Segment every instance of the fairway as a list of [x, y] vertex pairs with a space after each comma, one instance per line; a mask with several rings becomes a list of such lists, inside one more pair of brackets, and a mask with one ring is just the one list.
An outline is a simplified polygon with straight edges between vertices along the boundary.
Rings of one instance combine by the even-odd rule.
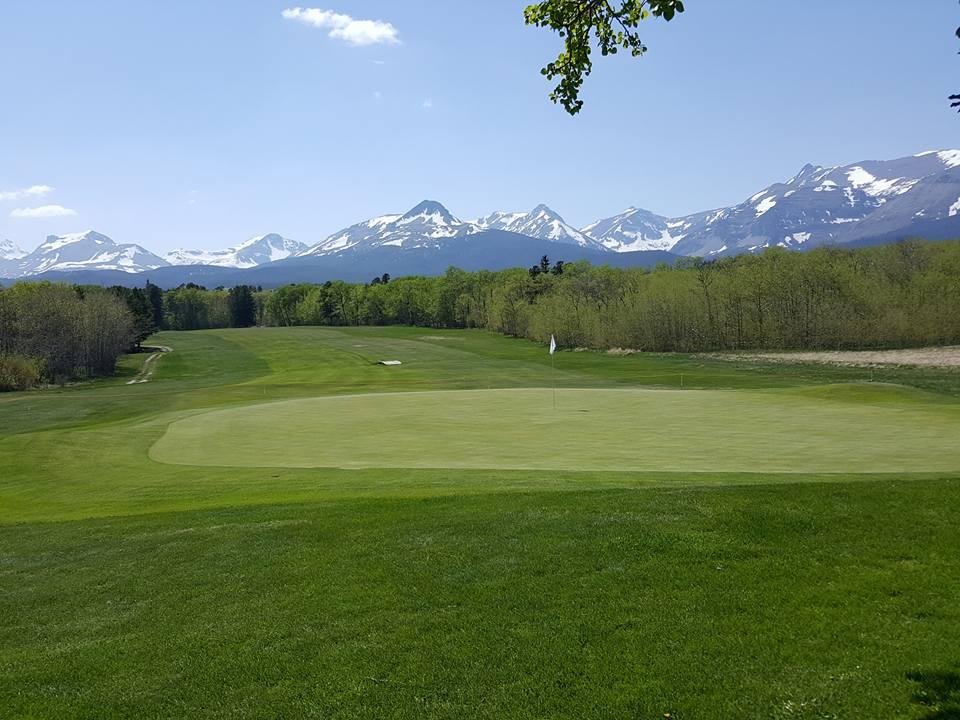
[[816, 394], [779, 391], [628, 389], [564, 389], [558, 392], [556, 410], [550, 388], [367, 394], [291, 400], [209, 411], [174, 421], [149, 452], [157, 462], [201, 466], [262, 467], [527, 469], [582, 471], [842, 473], [937, 472], [960, 470], [960, 407], [922, 403], [896, 388], [840, 385], [824, 388]]
[[[144, 365], [145, 355], [125, 357], [119, 378], [0, 397], [0, 718], [328, 718], [342, 720], [593, 718], [755, 719], [890, 718], [928, 720], [952, 705], [942, 699], [960, 670], [960, 371], [910, 368], [864, 369], [673, 355], [559, 352], [554, 373], [545, 346], [475, 330], [292, 327], [161, 333], [149, 341], [172, 349]], [[398, 368], [376, 366], [380, 358], [400, 359]]]

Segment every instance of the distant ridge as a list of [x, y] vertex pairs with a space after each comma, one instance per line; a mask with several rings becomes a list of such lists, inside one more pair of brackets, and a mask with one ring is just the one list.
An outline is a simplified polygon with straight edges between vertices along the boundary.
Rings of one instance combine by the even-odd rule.
[[206, 265], [237, 268], [247, 268], [288, 258], [304, 251], [307, 246], [302, 243], [286, 238], [274, 232], [254, 237], [237, 246], [220, 251], [211, 251], [180, 249], [166, 254], [163, 258], [172, 265]]

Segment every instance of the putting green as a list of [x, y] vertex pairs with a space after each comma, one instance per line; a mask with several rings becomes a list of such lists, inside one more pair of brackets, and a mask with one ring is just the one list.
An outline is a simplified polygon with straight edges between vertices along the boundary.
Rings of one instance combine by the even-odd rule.
[[153, 460], [170, 464], [237, 467], [442, 468], [720, 472], [935, 472], [960, 470], [960, 409], [957, 405], [926, 403], [868, 390], [866, 401], [854, 390], [842, 387], [810, 394], [783, 391], [559, 389], [555, 411], [550, 389], [450, 391], [356, 395], [290, 400], [211, 411], [173, 421], [149, 453]]

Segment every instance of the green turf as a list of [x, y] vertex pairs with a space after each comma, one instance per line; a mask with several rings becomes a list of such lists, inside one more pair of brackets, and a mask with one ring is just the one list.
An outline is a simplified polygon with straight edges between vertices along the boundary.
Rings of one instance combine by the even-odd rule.
[[[553, 417], [550, 390], [524, 390], [553, 382], [544, 347], [474, 331], [293, 328], [163, 334], [150, 341], [171, 346], [148, 383], [127, 386], [144, 358], [125, 359], [122, 377], [82, 386], [0, 396], [0, 717], [630, 718], [954, 718], [960, 716], [960, 486], [955, 435], [960, 375], [952, 371], [895, 369], [874, 373], [853, 368], [732, 363], [696, 357], [562, 353], [556, 356], [559, 412]], [[331, 436], [398, 461], [395, 445], [363, 435], [389, 411], [404, 417], [409, 456], [430, 468], [229, 467], [245, 458], [276, 458], [277, 437], [294, 453], [338, 450]], [[683, 457], [648, 445], [643, 456], [649, 471], [556, 470], [550, 452], [566, 458], [622, 452], [632, 457], [651, 435], [676, 444], [671, 422], [688, 434]], [[790, 428], [806, 423], [812, 448], [792, 447], [807, 459], [831, 458], [827, 472], [770, 472], [783, 461]], [[497, 426], [527, 393], [536, 398], [534, 419], [550, 416], [552, 447], [522, 412], [512, 432]], [[606, 397], [652, 398], [652, 411], [617, 421]], [[492, 455], [482, 469], [437, 468], [438, 457], [453, 463], [469, 452]], [[460, 429], [480, 426], [497, 452], [468, 447]], [[482, 397], [486, 413], [457, 411], [464, 396]], [[722, 452], [730, 463], [750, 452], [751, 465], [723, 473]], [[515, 460], [529, 443], [525, 469], [496, 469]], [[198, 462], [191, 440], [210, 431]], [[375, 366], [381, 357], [404, 360], [399, 369]], [[261, 432], [240, 435], [254, 417]]]
[[924, 402], [866, 403], [850, 399], [847, 386], [830, 386], [839, 402], [784, 391], [576, 389], [530, 389], [377, 393], [281, 401], [204, 412], [171, 422], [149, 453], [152, 460], [183, 465], [246, 467], [436, 468], [712, 472], [850, 473], [854, 472], [960, 472], [960, 405], [934, 406]]

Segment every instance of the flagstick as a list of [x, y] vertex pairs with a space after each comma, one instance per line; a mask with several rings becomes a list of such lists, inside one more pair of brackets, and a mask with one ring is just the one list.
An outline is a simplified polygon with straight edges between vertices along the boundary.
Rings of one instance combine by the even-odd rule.
[[557, 392], [556, 386], [555, 363], [553, 356], [551, 356], [552, 377], [553, 383], [553, 409], [556, 413], [557, 405], [556, 391]]

